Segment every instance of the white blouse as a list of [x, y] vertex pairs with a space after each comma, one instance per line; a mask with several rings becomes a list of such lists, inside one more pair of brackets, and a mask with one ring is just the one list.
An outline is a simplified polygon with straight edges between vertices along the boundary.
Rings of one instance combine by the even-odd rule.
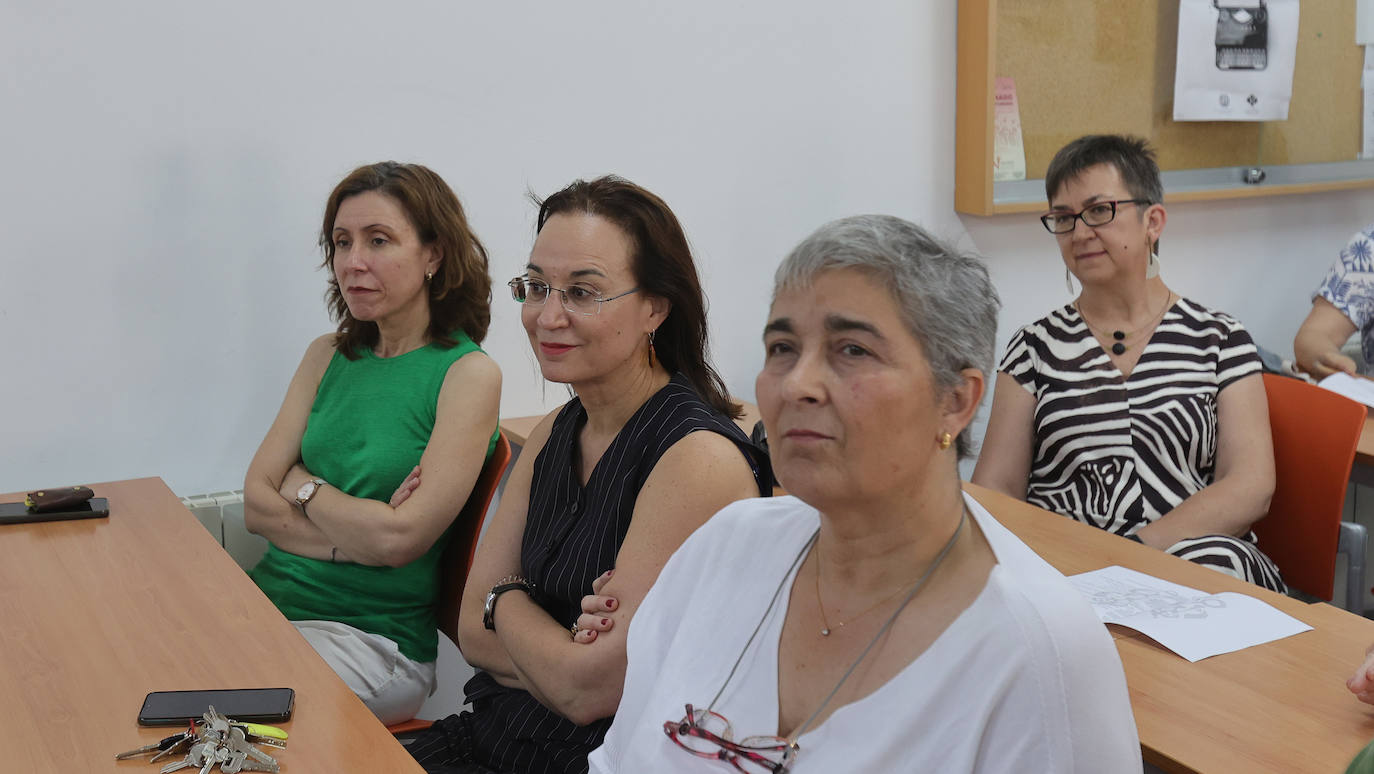
[[[1083, 598], [1058, 573], [966, 495], [966, 501], [998, 561], [977, 599], [916, 659], [888, 683], [858, 701], [835, 709], [829, 718], [800, 737], [792, 774], [844, 771], [1043, 772], [1047, 774], [1141, 772], [1141, 756], [1122, 667], [1111, 637]], [[720, 688], [785, 574], [820, 522], [817, 511], [793, 497], [742, 500], [720, 511], [674, 554], [637, 611], [627, 637], [628, 667], [623, 695], [611, 730], [589, 759], [592, 773], [684, 772], [736, 772], [729, 763], [696, 757], [679, 748], [663, 731], [664, 721], [682, 719], [686, 702], [702, 710]], [[791, 585], [790, 580], [714, 710], [731, 722], [735, 739], [778, 733], [778, 647]]]

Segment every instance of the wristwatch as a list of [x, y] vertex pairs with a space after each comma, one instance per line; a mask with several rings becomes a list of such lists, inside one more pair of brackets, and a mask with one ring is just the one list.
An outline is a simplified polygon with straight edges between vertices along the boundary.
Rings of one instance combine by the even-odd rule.
[[495, 630], [494, 617], [494, 609], [498, 597], [505, 592], [515, 590], [522, 590], [532, 597], [534, 593], [534, 585], [519, 575], [512, 575], [501, 579], [488, 593], [485, 599], [483, 614], [483, 625], [488, 630]]
[[308, 481], [301, 485], [297, 492], [295, 500], [296, 504], [300, 506], [304, 513], [306, 506], [316, 495], [321, 487], [326, 483], [324, 480], [316, 478]]

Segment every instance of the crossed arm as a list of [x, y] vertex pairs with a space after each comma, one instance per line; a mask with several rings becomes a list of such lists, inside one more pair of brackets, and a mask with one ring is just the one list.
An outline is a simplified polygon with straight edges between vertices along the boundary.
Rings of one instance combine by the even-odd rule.
[[[1211, 534], [1244, 535], [1267, 511], [1274, 487], [1274, 464], [1266, 398], [1260, 374], [1251, 374], [1232, 383], [1218, 393], [1217, 448], [1214, 481], [1191, 496], [1157, 520], [1134, 533], [1147, 545], [1163, 550], [1184, 539]], [[1025, 501], [1033, 452], [1034, 397], [1010, 376], [999, 372], [983, 449], [971, 481]]]
[[249, 531], [262, 535], [282, 549], [305, 557], [399, 567], [417, 558], [431, 547], [461, 508], [480, 471], [497, 417], [501, 379], [499, 368], [484, 354], [476, 351], [462, 357], [449, 368], [439, 394], [434, 428], [418, 467], [402, 482], [389, 502], [352, 497], [332, 486], [324, 486], [308, 506], [308, 514], [293, 501], [300, 484], [314, 477], [300, 461], [301, 442], [318, 386], [333, 354], [332, 334], [311, 343], [292, 380], [280, 411], [248, 469], [245, 480], [245, 521]]
[[606, 587], [620, 602], [608, 616], [619, 622], [615, 633], [603, 635], [594, 648], [573, 642], [570, 632], [522, 592], [503, 593], [494, 610], [495, 631], [486, 630], [481, 620], [486, 592], [502, 577], [520, 572], [520, 544], [524, 532], [534, 460], [547, 441], [554, 416], [550, 414], [531, 435], [511, 475], [494, 520], [478, 550], [461, 605], [459, 633], [464, 658], [506, 686], [524, 689], [546, 706], [580, 726], [614, 714], [620, 700], [626, 665], [624, 634], [635, 611], [670, 555], [696, 528], [729, 502], [759, 494], [749, 465], [730, 440], [713, 432], [694, 432], [677, 442], [660, 458], [637, 497], [629, 531], [617, 555], [614, 577]]

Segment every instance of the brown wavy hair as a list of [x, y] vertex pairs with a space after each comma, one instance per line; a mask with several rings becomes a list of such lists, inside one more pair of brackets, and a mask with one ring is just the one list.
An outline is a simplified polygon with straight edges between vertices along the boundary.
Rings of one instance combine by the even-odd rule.
[[335, 250], [332, 233], [339, 206], [348, 197], [375, 190], [400, 203], [423, 245], [435, 247], [440, 259], [438, 268], [426, 286], [430, 316], [428, 335], [432, 343], [446, 349], [458, 345], [452, 334], [460, 329], [476, 344], [483, 342], [490, 323], [491, 284], [487, 252], [470, 227], [459, 199], [441, 177], [425, 166], [387, 161], [358, 167], [337, 185], [327, 200], [319, 240], [330, 275], [326, 299], [333, 317], [338, 323], [335, 347], [350, 360], [358, 358], [360, 349], [376, 346], [380, 332], [375, 322], [357, 320], [351, 315], [333, 269]]
[[682, 372], [705, 402], [732, 419], [743, 415], [742, 406], [731, 400], [723, 381], [709, 362], [707, 307], [687, 238], [676, 216], [662, 199], [638, 185], [612, 174], [589, 181], [579, 179], [543, 200], [532, 197], [539, 207], [536, 234], [554, 214], [581, 213], [598, 216], [617, 226], [631, 240], [631, 269], [640, 290], [667, 299], [671, 305], [668, 316], [654, 334], [655, 355], [670, 373]]

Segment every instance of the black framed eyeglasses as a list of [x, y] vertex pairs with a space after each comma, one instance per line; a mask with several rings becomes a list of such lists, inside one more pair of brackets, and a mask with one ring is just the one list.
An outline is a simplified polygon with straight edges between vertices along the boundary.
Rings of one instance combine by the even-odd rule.
[[512, 279], [508, 283], [514, 300], [520, 303], [538, 306], [545, 303], [553, 291], [561, 294], [562, 305], [568, 311], [579, 315], [590, 316], [598, 314], [603, 304], [640, 291], [637, 287], [610, 297], [602, 297], [594, 289], [576, 285], [566, 289], [554, 287], [541, 280], [521, 276]]
[[1054, 234], [1063, 234], [1071, 232], [1075, 229], [1077, 220], [1081, 218], [1085, 225], [1092, 227], [1103, 226], [1113, 221], [1117, 213], [1118, 206], [1123, 204], [1150, 205], [1152, 201], [1140, 199], [1114, 200], [1095, 202], [1077, 213], [1065, 212], [1052, 212], [1041, 216], [1040, 220], [1047, 230]]

